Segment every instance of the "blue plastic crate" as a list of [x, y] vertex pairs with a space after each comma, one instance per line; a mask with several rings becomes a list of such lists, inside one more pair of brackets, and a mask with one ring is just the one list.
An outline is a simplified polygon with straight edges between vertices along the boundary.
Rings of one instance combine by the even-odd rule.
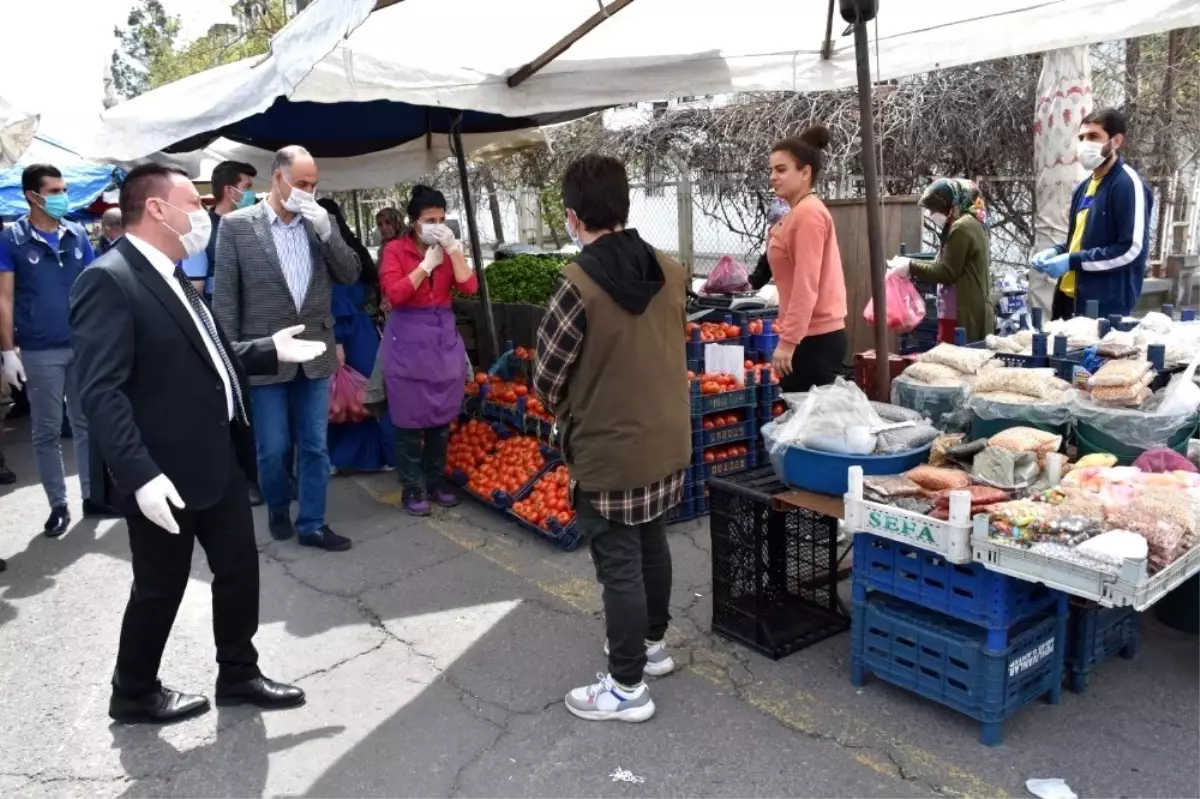
[[988, 746], [1000, 743], [1003, 721], [1037, 698], [1044, 697], [1053, 705], [1061, 699], [1066, 641], [1066, 599], [1062, 599], [1058, 612], [1037, 616], [1012, 629], [1009, 646], [997, 651], [987, 647], [987, 630], [897, 599], [873, 593], [867, 601], [854, 603], [851, 656], [851, 683], [861, 688], [868, 674], [940, 703], [980, 722], [980, 741]]
[[853, 594], [855, 601], [864, 601], [868, 592], [878, 591], [987, 629], [989, 633], [988, 648], [996, 650], [1006, 647], [1009, 629], [1014, 625], [1057, 606], [1063, 593], [1040, 585], [986, 570], [981, 563], [950, 564], [938, 553], [867, 533], [856, 533], [854, 539]]
[[745, 380], [746, 384], [744, 388], [713, 394], [705, 395], [700, 392], [699, 381], [693, 381], [690, 386], [691, 397], [690, 408], [692, 418], [700, 417], [722, 411], [753, 407], [758, 404], [758, 389], [754, 382], [753, 373], [747, 373]]
[[694, 500], [686, 499], [684, 501], [669, 509], [666, 515], [666, 524], [672, 524], [681, 523], [695, 519], [696, 517]]
[[[565, 526], [556, 522], [549, 525], [549, 529], [544, 529], [517, 515], [511, 508], [514, 503], [525, 499], [531, 494], [538, 481], [548, 473], [563, 463], [557, 456], [546, 455], [546, 462], [530, 480], [515, 494], [508, 498], [508, 503], [500, 509], [519, 526], [555, 544], [564, 551], [569, 551], [575, 548], [583, 535], [574, 519]], [[543, 455], [547, 449], [543, 447]]]
[[748, 419], [738, 424], [719, 427], [707, 430], [703, 429], [701, 418], [693, 420], [693, 448], [700, 449], [755, 439], [758, 434], [758, 422], [755, 414], [751, 412]]
[[903, 355], [925, 352], [937, 344], [937, 321], [935, 319], [921, 322], [911, 331], [898, 335], [898, 354]]
[[758, 464], [757, 453], [752, 449], [746, 454], [709, 463], [698, 464], [696, 468], [700, 470], [702, 477], [701, 482], [705, 482], [714, 477], [721, 477], [736, 474], [756, 468]]
[[1140, 642], [1140, 628], [1141, 614], [1130, 607], [1116, 608], [1104, 608], [1094, 602], [1075, 599], [1070, 603], [1069, 636], [1066, 665], [1069, 689], [1075, 693], [1084, 693], [1094, 670], [1098, 665], [1118, 655], [1126, 659], [1131, 659], [1136, 656]]

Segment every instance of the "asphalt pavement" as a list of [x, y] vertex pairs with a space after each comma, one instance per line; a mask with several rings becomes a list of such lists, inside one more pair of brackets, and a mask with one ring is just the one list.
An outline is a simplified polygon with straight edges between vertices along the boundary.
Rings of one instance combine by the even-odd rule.
[[[0, 585], [0, 797], [416, 796], [661, 797], [670, 796], [1023, 796], [1029, 777], [1062, 777], [1082, 797], [1200, 796], [1200, 649], [1196, 639], [1144, 618], [1142, 648], [1135, 660], [1104, 663], [1085, 695], [1065, 693], [1061, 705], [1035, 704], [1006, 722], [1001, 746], [983, 747], [971, 720], [874, 680], [858, 691], [848, 683], [849, 632], [775, 662], [712, 635], [708, 522], [690, 522], [671, 529], [675, 578], [671, 642], [680, 670], [650, 685], [659, 713], [644, 725], [586, 722], [570, 716], [560, 703], [565, 692], [604, 668], [601, 602], [586, 548], [565, 554], [471, 503], [416, 521], [398, 511], [398, 487], [390, 474], [335, 477], [330, 484], [328, 521], [356, 544], [349, 553], [325, 554], [270, 540], [261, 509], [257, 511], [262, 577], [258, 645], [265, 674], [306, 688], [309, 701], [302, 709], [270, 713], [232, 707], [164, 728], [112, 725], [105, 714], [121, 616], [131, 583], [123, 522], [81, 520], [60, 540], [39, 535], [47, 507], [34, 470], [26, 423], [18, 420], [0, 441], [21, 482], [0, 489], [0, 556], [9, 560]], [[160, 673], [166, 684], [211, 695], [215, 677], [207, 567], [198, 547], [193, 572]], [[78, 481], [70, 479], [73, 508], [79, 514]]]

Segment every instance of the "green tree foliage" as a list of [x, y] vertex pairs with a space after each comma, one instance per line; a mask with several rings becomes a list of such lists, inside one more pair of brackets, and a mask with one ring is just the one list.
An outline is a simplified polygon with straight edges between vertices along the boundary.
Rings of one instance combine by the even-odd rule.
[[229, 7], [235, 21], [213, 25], [203, 37], [186, 44], [179, 42], [180, 21], [178, 17], [168, 15], [159, 0], [140, 0], [128, 17], [125, 28], [116, 29], [119, 46], [112, 56], [112, 70], [115, 90], [124, 97], [129, 98], [203, 70], [268, 52], [271, 38], [288, 22], [289, 0], [237, 0]]

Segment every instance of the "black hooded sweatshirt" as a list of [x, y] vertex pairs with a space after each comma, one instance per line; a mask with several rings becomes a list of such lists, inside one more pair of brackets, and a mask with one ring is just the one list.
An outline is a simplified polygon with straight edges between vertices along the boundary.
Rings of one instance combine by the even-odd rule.
[[665, 278], [654, 249], [640, 238], [636, 229], [626, 229], [606, 234], [586, 246], [575, 260], [582, 270], [622, 308], [635, 315], [643, 315], [652, 300], [665, 285]]

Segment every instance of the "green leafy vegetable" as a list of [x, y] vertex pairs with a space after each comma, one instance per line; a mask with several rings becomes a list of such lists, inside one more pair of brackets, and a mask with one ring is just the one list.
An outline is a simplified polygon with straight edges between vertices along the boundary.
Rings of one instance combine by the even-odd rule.
[[499, 303], [524, 303], [541, 306], [547, 304], [562, 268], [571, 261], [569, 257], [554, 255], [525, 254], [496, 262], [484, 269], [484, 273], [490, 300]]

